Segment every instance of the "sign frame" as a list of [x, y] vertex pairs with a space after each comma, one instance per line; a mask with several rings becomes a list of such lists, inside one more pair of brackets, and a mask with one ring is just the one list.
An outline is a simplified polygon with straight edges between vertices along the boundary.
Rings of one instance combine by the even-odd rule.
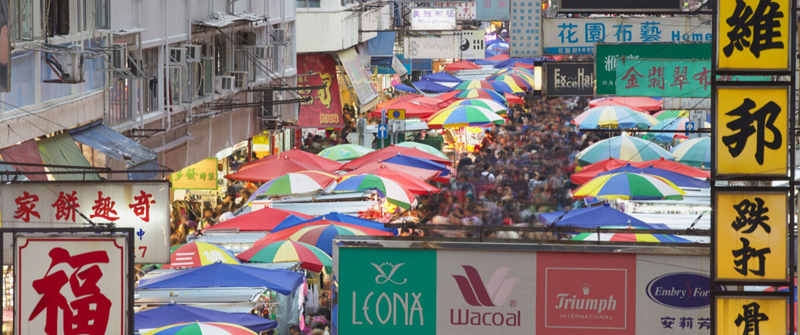
[[718, 334], [718, 322], [716, 315], [718, 307], [717, 305], [719, 298], [741, 298], [764, 299], [780, 299], [784, 300], [788, 308], [786, 308], [786, 319], [788, 323], [787, 327], [793, 327], [793, 320], [791, 310], [793, 305], [790, 300], [791, 294], [790, 292], [764, 292], [742, 291], [726, 291], [711, 295], [710, 315], [712, 319], [710, 334]]
[[[593, 96], [597, 86], [596, 65], [592, 62], [586, 62], [570, 61], [568, 62], [547, 62], [543, 63], [542, 78], [542, 94], [546, 96]], [[588, 92], [576, 94], [572, 93], [558, 93], [550, 92], [549, 87], [551, 83], [550, 76], [550, 69], [560, 66], [561, 64], [568, 65], [573, 65], [577, 67], [586, 66], [591, 70], [591, 75], [593, 83], [591, 88]], [[580, 88], [575, 90], [581, 90]]]
[[[607, 6], [602, 8], [586, 8], [579, 4], [576, 4], [575, 8], [558, 8], [558, 13], [594, 13], [598, 12], [611, 13], [660, 13], [658, 12], [667, 13], [673, 13], [677, 11], [681, 11], [680, 1], [676, 1], [676, 7], [639, 8], [634, 8], [620, 7], [619, 4]], [[595, 3], [595, 1], [590, 0], [585, 3]], [[624, 0], [619, 2], [625, 2]]]

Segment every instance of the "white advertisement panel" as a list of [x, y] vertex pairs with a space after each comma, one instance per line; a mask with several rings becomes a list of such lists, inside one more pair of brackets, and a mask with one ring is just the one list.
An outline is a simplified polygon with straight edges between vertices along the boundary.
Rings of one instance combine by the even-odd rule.
[[636, 264], [636, 330], [636, 334], [665, 334], [678, 335], [709, 334], [711, 325], [710, 312], [711, 297], [710, 293], [709, 264], [709, 256], [674, 256], [652, 255], [637, 255]]
[[408, 59], [428, 59], [451, 58], [460, 58], [460, 52], [459, 45], [460, 39], [457, 35], [451, 34], [444, 34], [439, 36], [405, 37], [404, 42], [405, 57]]
[[371, 83], [364, 64], [360, 59], [354, 47], [346, 50], [338, 52], [337, 55], [343, 66], [353, 86], [360, 105], [366, 105], [377, 98], [377, 93]]
[[541, 37], [542, 33], [542, 4], [541, 0], [510, 0], [510, 55], [513, 57], [537, 57], [542, 55], [543, 49], [543, 45]]
[[543, 36], [545, 54], [583, 54], [590, 55], [594, 53], [596, 43], [635, 43], [639, 42], [656, 43], [680, 43], [685, 42], [710, 43], [712, 38], [711, 31], [711, 16], [703, 15], [701, 16], [663, 17], [640, 17], [634, 18], [626, 17], [592, 18], [545, 18], [542, 30], [546, 32]]
[[127, 334], [127, 326], [128, 298], [127, 284], [128, 272], [126, 241], [124, 237], [59, 237], [18, 237], [15, 244], [15, 270], [14, 335], [22, 335], [115, 334]]
[[[48, 182], [46, 183], [21, 183], [7, 184], [0, 187], [0, 221], [5, 228], [63, 228], [71, 226], [89, 226], [88, 220], [96, 224], [112, 224], [119, 228], [134, 228], [136, 232], [135, 245], [135, 263], [169, 263], [169, 237], [170, 233], [169, 218], [169, 184], [165, 182]], [[8, 236], [3, 242], [4, 254], [3, 264], [11, 264], [11, 240]]]
[[456, 12], [455, 8], [414, 8], [411, 12], [411, 30], [455, 30], [456, 26]]
[[482, 335], [486, 334], [529, 335], [535, 330], [536, 286], [536, 258], [534, 253], [512, 252], [467, 251], [450, 251], [442, 250], [437, 253], [437, 334], [469, 334]]
[[470, 30], [461, 32], [460, 53], [460, 59], [485, 59], [485, 43], [484, 39], [485, 35], [485, 31], [481, 30]]

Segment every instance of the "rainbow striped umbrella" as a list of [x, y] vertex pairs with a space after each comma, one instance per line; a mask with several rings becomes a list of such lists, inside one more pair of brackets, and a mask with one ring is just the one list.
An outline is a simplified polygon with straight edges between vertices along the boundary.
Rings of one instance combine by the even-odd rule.
[[590, 197], [608, 199], [649, 200], [681, 200], [682, 196], [685, 192], [670, 181], [662, 177], [650, 174], [626, 172], [620, 172], [596, 177], [580, 187], [573, 194], [573, 198], [579, 198]]
[[180, 323], [155, 329], [144, 334], [145, 335], [256, 335], [258, 334], [249, 329], [235, 324], [219, 322], [191, 322], [187, 323]]
[[371, 174], [347, 175], [333, 188], [332, 192], [355, 192], [371, 190], [376, 190], [390, 202], [400, 207], [407, 209], [411, 207], [415, 200], [413, 194], [404, 189], [401, 185], [391, 179]]
[[214, 244], [203, 242], [194, 241], [183, 245], [173, 251], [170, 256], [170, 263], [163, 268], [193, 268], [216, 263], [239, 264], [238, 260], [233, 256], [231, 252], [224, 248]]
[[480, 88], [492, 90], [494, 89], [490, 83], [486, 80], [472, 79], [474, 80], [470, 80], [464, 81], [455, 86], [454, 90], [466, 90], [476, 88]]
[[358, 145], [354, 144], [340, 144], [325, 149], [318, 153], [319, 156], [332, 160], [337, 161], [347, 161], [355, 159], [374, 151], [373, 149]]
[[493, 77], [497, 77], [503, 75], [511, 75], [515, 76], [515, 81], [519, 81], [519, 80], [523, 81], [523, 85], [525, 85], [529, 87], [533, 87], [535, 82], [533, 73], [527, 69], [519, 67], [510, 67], [500, 71], [496, 73]]
[[467, 99], [463, 100], [458, 100], [449, 105], [448, 108], [451, 107], [467, 105], [480, 107], [485, 108], [499, 114], [505, 114], [507, 111], [507, 107], [501, 104], [489, 99]]
[[577, 125], [581, 128], [591, 129], [602, 128], [635, 128], [646, 129], [658, 123], [658, 120], [647, 114], [622, 106], [609, 105], [591, 108], [578, 115], [573, 119], [573, 123]]
[[673, 158], [672, 154], [655, 143], [625, 134], [596, 142], [579, 153], [576, 158], [580, 166], [584, 166], [605, 160], [611, 158], [635, 162], [663, 159], [672, 160]]
[[487, 109], [475, 106], [456, 106], [446, 108], [438, 112], [429, 118], [428, 123], [429, 128], [460, 128], [470, 126], [487, 126], [493, 124], [501, 124], [505, 123], [505, 119], [499, 115]]
[[463, 99], [472, 99], [474, 98], [489, 99], [507, 106], [506, 100], [502, 94], [490, 89], [476, 88], [471, 89], [465, 90], [456, 95], [456, 98]]
[[490, 82], [495, 91], [500, 93], [517, 94], [525, 93], [524, 92], [530, 88], [526, 87], [528, 86], [520, 85], [513, 80], [511, 76], [507, 75], [504, 75]]
[[[316, 224], [302, 227], [294, 231], [289, 237], [289, 239], [299, 241], [313, 245], [330, 255], [332, 252], [333, 239], [337, 236], [375, 236], [367, 231], [374, 231], [374, 229], [363, 227], [354, 227], [350, 225], [345, 226], [329, 220], [321, 220], [313, 222]], [[392, 233], [380, 231], [379, 236], [390, 236]], [[329, 224], [323, 224], [327, 222]]]
[[676, 161], [688, 165], [705, 169], [710, 169], [711, 153], [711, 148], [710, 137], [700, 137], [687, 140], [681, 143], [674, 148], [672, 152]]
[[314, 176], [309, 173], [299, 172], [295, 173], [288, 173], [274, 179], [260, 186], [252, 195], [250, 199], [255, 199], [259, 196], [274, 196], [310, 193], [324, 189], [333, 179], [334, 177], [327, 178]]
[[329, 273], [332, 265], [331, 256], [316, 246], [303, 242], [291, 240], [276, 241], [278, 242], [255, 244], [247, 253], [247, 257], [239, 257], [244, 261], [252, 263], [300, 263], [301, 267], [314, 272], [321, 272], [324, 267]]
[[[439, 150], [432, 146], [423, 143], [410, 141], [402, 142], [395, 144], [395, 145], [403, 147], [412, 148], [446, 159], [449, 159], [449, 157]], [[463, 101], [469, 101], [468, 99]]]
[[[571, 240], [592, 241], [632, 242], [647, 242], [690, 243], [690, 241], [681, 237], [669, 234], [632, 233], [587, 233], [580, 233], [572, 237]], [[622, 226], [602, 226], [599, 228], [616, 229], [630, 229], [634, 232], [638, 227]]]

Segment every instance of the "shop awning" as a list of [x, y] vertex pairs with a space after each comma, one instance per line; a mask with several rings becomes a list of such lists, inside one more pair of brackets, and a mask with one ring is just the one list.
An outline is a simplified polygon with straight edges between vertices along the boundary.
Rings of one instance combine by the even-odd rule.
[[[19, 144], [0, 150], [0, 154], [5, 162], [11, 162], [30, 163], [39, 164], [43, 164], [43, 162], [37, 144], [35, 140], [29, 140]], [[17, 171], [31, 172], [25, 175], [31, 180], [36, 181], [46, 181], [47, 179], [44, 168], [40, 166], [13, 166]]]
[[[130, 170], [156, 170], [159, 168], [157, 162], [157, 154], [148, 148], [119, 133], [97, 121], [87, 125], [70, 130], [68, 131], [74, 140], [87, 145], [97, 150], [114, 159], [124, 162]], [[134, 180], [151, 180], [156, 177], [156, 173], [152, 172], [138, 172], [140, 173], [129, 172], [129, 179]]]
[[395, 37], [396, 33], [392, 31], [385, 31], [383, 32], [378, 32], [376, 37], [371, 39], [367, 41], [367, 49], [370, 56], [393, 56]]
[[265, 17], [256, 15], [251, 13], [244, 13], [233, 15], [227, 14], [223, 14], [219, 13], [211, 17], [201, 20], [194, 21], [194, 24], [217, 28], [225, 27], [232, 24], [237, 21], [243, 21], [256, 22], [267, 19]]
[[[37, 142], [41, 159], [45, 164], [75, 166], [76, 167], [90, 167], [89, 163], [83, 155], [81, 151], [75, 143], [74, 139], [67, 133], [63, 133]], [[86, 172], [72, 173], [53, 173], [53, 178], [58, 181], [62, 181], [75, 180], [79, 181], [84, 180], [100, 180], [98, 175], [90, 170], [86, 170]], [[49, 172], [75, 171], [78, 169], [54, 168], [48, 168]]]

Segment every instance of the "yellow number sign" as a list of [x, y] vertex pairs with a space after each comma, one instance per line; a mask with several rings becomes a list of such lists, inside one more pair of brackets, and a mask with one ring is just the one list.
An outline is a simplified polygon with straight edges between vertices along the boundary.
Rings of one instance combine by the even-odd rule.
[[714, 141], [716, 156], [713, 164], [717, 176], [785, 177], [787, 173], [788, 141], [789, 86], [766, 86], [762, 87], [718, 85], [715, 94], [715, 121], [714, 125], [716, 129]]
[[716, 334], [721, 335], [766, 334], [787, 334], [788, 322], [788, 297], [747, 296], [743, 297], [723, 296], [716, 296], [714, 300], [716, 315]]
[[715, 213], [714, 226], [716, 273], [714, 280], [743, 282], [748, 281], [787, 281], [787, 205], [788, 193], [779, 191], [748, 192], [728, 191], [716, 191], [714, 195]]
[[790, 71], [790, 52], [792, 43], [791, 28], [792, 8], [790, 0], [717, 0], [716, 30], [717, 42], [716, 48], [717, 68], [721, 71]]

